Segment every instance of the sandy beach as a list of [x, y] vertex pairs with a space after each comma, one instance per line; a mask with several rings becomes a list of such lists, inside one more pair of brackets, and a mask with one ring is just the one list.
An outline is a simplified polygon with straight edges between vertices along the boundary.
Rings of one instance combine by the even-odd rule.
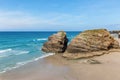
[[[0, 74], [0, 80], [89, 80], [120, 80], [120, 75], [119, 77], [120, 70], [119, 65], [120, 67], [120, 50], [118, 49], [119, 50], [115, 50], [112, 52], [111, 53], [100, 56], [98, 56], [88, 59], [70, 60], [63, 58], [61, 54], [59, 54], [52, 56], [46, 57], [48, 58], [41, 59], [35, 62], [32, 62], [23, 66], [19, 68], [17, 68], [2, 74]], [[101, 63], [95, 64], [93, 62], [93, 64], [88, 61], [91, 60], [99, 61]]]
[[0, 80], [120, 80], [120, 0], [0, 0]]

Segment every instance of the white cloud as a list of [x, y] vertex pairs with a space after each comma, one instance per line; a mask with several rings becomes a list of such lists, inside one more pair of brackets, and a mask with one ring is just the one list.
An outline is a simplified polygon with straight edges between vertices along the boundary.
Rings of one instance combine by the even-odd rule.
[[82, 24], [80, 20], [81, 16], [76, 16], [68, 14], [60, 14], [60, 13], [56, 15], [52, 14], [53, 15], [49, 14], [47, 16], [47, 14], [43, 16], [41, 15], [34, 15], [26, 12], [18, 11], [0, 11], [0, 30], [13, 29], [18, 29], [27, 28], [25, 29], [29, 28], [27, 29], [32, 28], [36, 28], [37, 30], [38, 26], [40, 29], [40, 27], [44, 28], [42, 27], [46, 28], [43, 26], [61, 26], [65, 25], [63, 26], [67, 25], [68, 26], [74, 24]]
[[25, 15], [25, 13], [18, 11], [2, 11], [1, 9], [0, 14], [1, 18], [3, 16], [13, 16], [18, 15], [16, 16], [21, 15]]
[[27, 26], [31, 25], [40, 24], [47, 24], [45, 23], [49, 24], [49, 21], [45, 20], [39, 18], [34, 16], [29, 16], [31, 15], [23, 12], [13, 11], [0, 11], [0, 25], [5, 26], [17, 26], [15, 27], [19, 26], [23, 26], [21, 25], [26, 26], [27, 24]]

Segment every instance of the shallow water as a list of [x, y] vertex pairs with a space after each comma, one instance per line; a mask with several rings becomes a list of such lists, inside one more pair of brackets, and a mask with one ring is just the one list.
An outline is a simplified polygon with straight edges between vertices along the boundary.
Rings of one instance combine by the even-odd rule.
[[[45, 54], [41, 50], [41, 48], [44, 42], [46, 42], [49, 36], [57, 32], [0, 32], [0, 72], [5, 72], [14, 68], [16, 68], [30, 62], [35, 61], [41, 58], [51, 55], [53, 55], [53, 53]], [[71, 39], [75, 37], [79, 32], [67, 32], [67, 36], [69, 40], [70, 43]]]

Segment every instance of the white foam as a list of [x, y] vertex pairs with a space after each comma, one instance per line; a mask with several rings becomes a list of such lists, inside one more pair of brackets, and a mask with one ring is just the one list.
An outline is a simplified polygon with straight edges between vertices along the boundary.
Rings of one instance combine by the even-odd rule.
[[33, 41], [44, 41], [48, 39], [46, 38], [39, 38], [37, 39], [33, 39]]
[[39, 59], [47, 57], [55, 54], [56, 53], [48, 53], [50, 54], [46, 54], [42, 56], [35, 59], [33, 60], [35, 61], [39, 60]]
[[28, 51], [17, 50], [9, 49], [3, 49], [5, 50], [0, 50], [0, 58], [7, 57], [13, 55], [17, 55], [28, 54], [30, 52]]
[[11, 49], [3, 49], [5, 50], [0, 50], [0, 57], [6, 57], [10, 55], [11, 54], [7, 54], [13, 50]]
[[30, 52], [28, 51], [20, 51], [22, 52], [18, 51], [18, 53], [14, 55], [16, 55], [27, 54]]
[[13, 69], [18, 68], [26, 64], [31, 62], [38, 61], [40, 59], [50, 56], [56, 54], [54, 53], [46, 53], [46, 54], [40, 57], [30, 60], [22, 62], [15, 63], [17, 64], [13, 67], [8, 67], [6, 68], [1, 72], [0, 73], [4, 73]]
[[11, 48], [9, 49], [0, 50], [0, 54], [3, 53], [8, 52], [13, 50]]
[[46, 38], [41, 38], [37, 39], [37, 41], [46, 40], [48, 39]]

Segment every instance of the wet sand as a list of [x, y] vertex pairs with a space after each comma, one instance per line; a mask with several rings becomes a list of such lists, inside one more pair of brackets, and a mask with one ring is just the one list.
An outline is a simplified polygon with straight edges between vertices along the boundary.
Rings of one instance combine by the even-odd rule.
[[[53, 55], [55, 56], [50, 56], [46, 58], [38, 60], [38, 61], [27, 64], [21, 67], [7, 72], [2, 74], [0, 74], [0, 80], [120, 80], [120, 50], [113, 50], [115, 51], [101, 56], [97, 56], [89, 59], [69, 60], [68, 60], [62, 57], [61, 54]], [[99, 61], [102, 64], [92, 64], [87, 61], [92, 59], [93, 60]]]

